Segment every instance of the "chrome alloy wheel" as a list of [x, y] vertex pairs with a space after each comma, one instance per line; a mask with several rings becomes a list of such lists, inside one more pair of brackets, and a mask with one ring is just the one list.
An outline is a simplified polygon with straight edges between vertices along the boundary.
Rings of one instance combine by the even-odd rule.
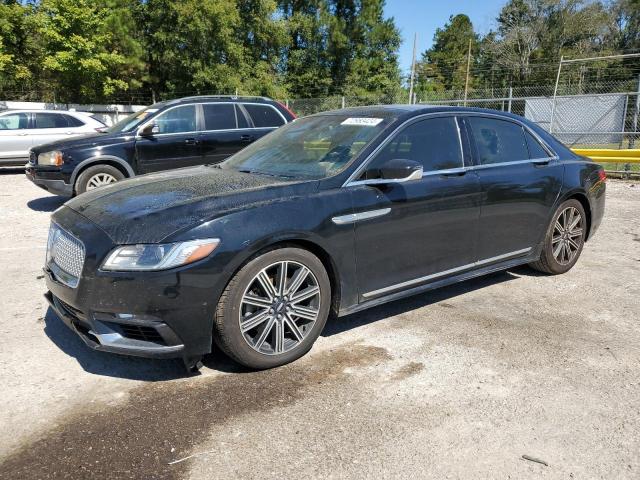
[[301, 263], [290, 261], [281, 261], [270, 265], [259, 272], [250, 282], [242, 297], [239, 314], [239, 322], [241, 331], [245, 340], [251, 348], [262, 354], [273, 355], [283, 354], [299, 345], [310, 332], [318, 318], [321, 298], [319, 284], [313, 272]]
[[562, 211], [556, 220], [552, 237], [552, 249], [555, 260], [562, 265], [566, 265], [572, 262], [580, 250], [583, 239], [583, 221], [582, 216], [576, 208], [571, 206]]
[[88, 179], [86, 190], [91, 190], [103, 186], [117, 182], [117, 179], [109, 173], [97, 173]]

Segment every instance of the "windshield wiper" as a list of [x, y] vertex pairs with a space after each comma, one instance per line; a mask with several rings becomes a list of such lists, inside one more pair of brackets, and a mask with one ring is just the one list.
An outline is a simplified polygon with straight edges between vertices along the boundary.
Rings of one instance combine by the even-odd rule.
[[239, 169], [238, 171], [242, 173], [261, 175], [273, 177], [293, 178], [297, 178], [295, 176], [282, 174], [278, 174], [265, 172], [256, 170], [244, 169]]

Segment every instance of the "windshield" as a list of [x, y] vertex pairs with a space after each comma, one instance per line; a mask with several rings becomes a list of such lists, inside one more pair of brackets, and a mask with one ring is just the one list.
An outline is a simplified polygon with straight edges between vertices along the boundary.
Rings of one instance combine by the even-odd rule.
[[146, 118], [151, 114], [156, 112], [159, 109], [155, 108], [145, 108], [145, 109], [135, 112], [131, 114], [109, 127], [106, 131], [110, 133], [126, 132], [136, 127]]
[[259, 174], [296, 178], [317, 179], [328, 177], [342, 171], [349, 163], [387, 124], [383, 118], [359, 117], [344, 115], [321, 115], [301, 118], [272, 132], [220, 164], [220, 168]]

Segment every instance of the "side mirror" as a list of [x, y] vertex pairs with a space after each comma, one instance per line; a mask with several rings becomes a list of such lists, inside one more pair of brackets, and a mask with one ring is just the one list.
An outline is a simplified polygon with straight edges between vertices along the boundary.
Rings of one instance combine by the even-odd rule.
[[390, 159], [378, 168], [367, 171], [365, 175], [365, 180], [369, 183], [401, 183], [413, 180], [418, 180], [422, 178], [423, 174], [423, 166], [418, 162], [407, 159]]
[[149, 123], [151, 124], [148, 124], [138, 132], [139, 135], [145, 137], [153, 136], [154, 134], [158, 134], [160, 130], [158, 125], [154, 123]]

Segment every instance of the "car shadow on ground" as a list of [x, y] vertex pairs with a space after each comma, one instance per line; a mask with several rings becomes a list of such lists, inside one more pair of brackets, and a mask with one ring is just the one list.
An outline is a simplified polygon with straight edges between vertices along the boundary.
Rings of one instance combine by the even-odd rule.
[[[185, 368], [181, 360], [177, 359], [167, 360], [156, 360], [116, 355], [92, 350], [58, 318], [53, 310], [49, 308], [44, 319], [45, 325], [44, 332], [58, 348], [76, 360], [86, 372], [97, 375], [155, 382], [187, 377], [191, 375]], [[392, 302], [357, 313], [336, 319], [330, 319], [321, 336], [328, 337], [340, 334], [352, 329], [423, 307], [439, 303], [470, 292], [496, 284], [514, 280], [521, 276], [539, 275], [536, 271], [525, 266], [488, 275]], [[224, 355], [219, 348], [214, 348], [214, 352], [203, 359], [203, 363], [208, 369], [229, 373], [246, 373], [252, 371], [237, 364]]]
[[49, 308], [46, 313], [44, 320], [45, 325], [44, 332], [57, 347], [69, 356], [74, 358], [86, 372], [97, 375], [122, 378], [134, 380], [157, 381], [169, 380], [184, 377], [187, 373], [181, 361], [177, 360], [156, 360], [116, 355], [92, 350], [72, 331], [58, 318], [53, 309]]
[[48, 196], [31, 200], [27, 202], [27, 205], [31, 210], [39, 212], [52, 212], [64, 204], [64, 202], [69, 199], [65, 197], [55, 196]]
[[23, 174], [24, 176], [25, 171], [25, 167], [0, 167], [0, 175], [8, 175]]

